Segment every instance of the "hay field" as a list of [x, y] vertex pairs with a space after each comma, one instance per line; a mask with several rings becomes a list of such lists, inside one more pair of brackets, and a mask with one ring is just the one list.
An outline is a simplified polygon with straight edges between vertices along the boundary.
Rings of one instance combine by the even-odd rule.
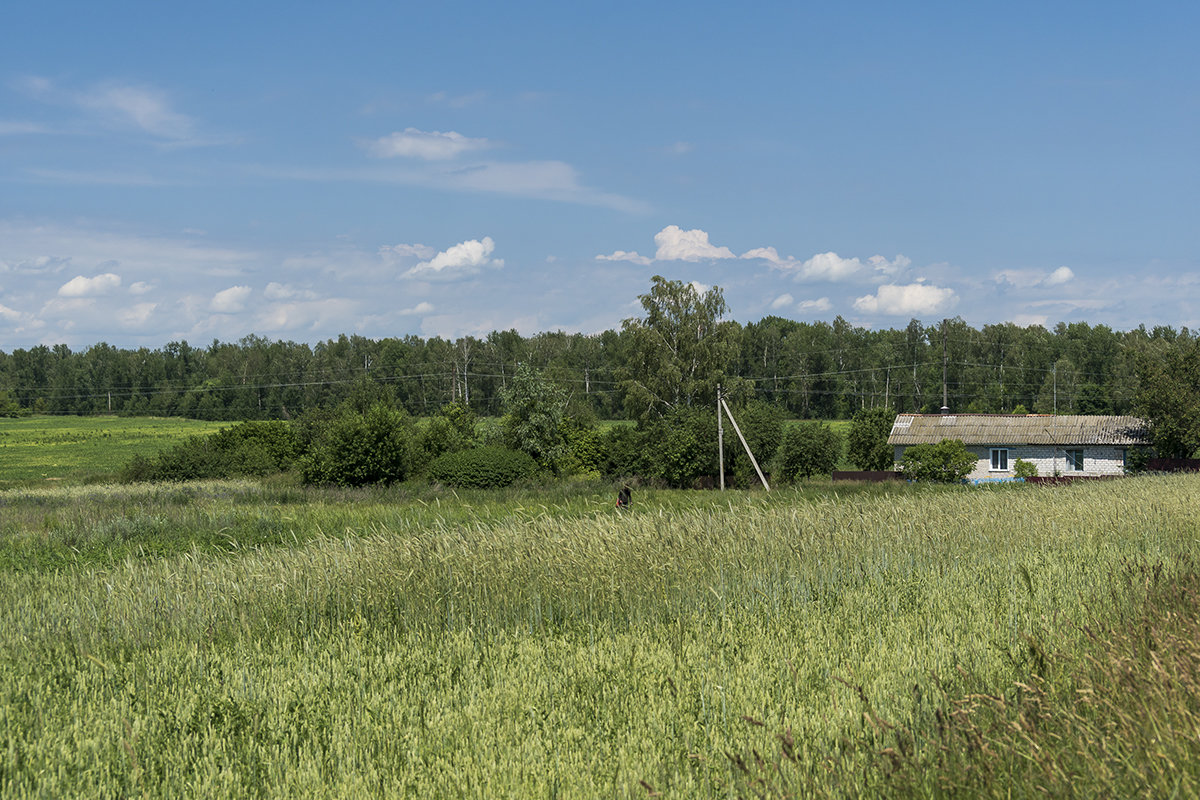
[[[566, 797], [931, 796], [958, 785], [971, 796], [1077, 792], [1126, 796], [1197, 792], [1196, 693], [1186, 645], [1167, 635], [1187, 617], [1168, 609], [1164, 622], [1145, 622], [1164, 589], [1194, 579], [1200, 542], [1200, 486], [1193, 477], [1148, 477], [1062, 488], [808, 490], [749, 493], [644, 492], [628, 514], [614, 511], [607, 487], [454, 495], [414, 489], [333, 493], [278, 484], [214, 483], [164, 487], [81, 487], [0, 493], [0, 592], [0, 794], [6, 797], [123, 796], [234, 797]], [[1104, 691], [1104, 681], [1084, 682], [1125, 629], [1139, 632], [1120, 668], [1176, 676], [1149, 688]], [[1051, 760], [1018, 752], [1025, 740], [1048, 752], [1040, 730], [1055, 730], [1060, 749]], [[1083, 715], [1079, 697], [1117, 699], [1115, 714]], [[1089, 733], [1061, 733], [1074, 713]], [[1121, 715], [1153, 728], [1120, 729]]]

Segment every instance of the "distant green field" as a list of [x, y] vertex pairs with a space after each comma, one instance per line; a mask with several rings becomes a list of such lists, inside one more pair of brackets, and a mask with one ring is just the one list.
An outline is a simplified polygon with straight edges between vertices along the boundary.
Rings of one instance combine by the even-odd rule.
[[41, 481], [61, 481], [82, 482], [104, 478], [117, 472], [135, 455], [152, 455], [191, 436], [213, 432], [232, 423], [199, 421], [176, 418], [78, 417], [36, 416], [16, 419], [0, 419], [0, 486]]

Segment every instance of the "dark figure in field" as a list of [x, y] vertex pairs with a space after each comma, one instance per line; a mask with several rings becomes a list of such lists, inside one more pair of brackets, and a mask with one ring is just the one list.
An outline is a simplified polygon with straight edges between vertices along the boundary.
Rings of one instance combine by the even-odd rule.
[[617, 508], [626, 508], [630, 507], [631, 501], [631, 491], [630, 487], [626, 485], [619, 491], [617, 501]]

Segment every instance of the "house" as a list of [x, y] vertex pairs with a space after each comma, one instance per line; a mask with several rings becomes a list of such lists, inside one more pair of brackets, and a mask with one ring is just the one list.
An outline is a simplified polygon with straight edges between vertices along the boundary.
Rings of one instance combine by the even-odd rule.
[[973, 480], [1012, 477], [1017, 459], [1033, 463], [1040, 476], [1101, 476], [1123, 474], [1130, 449], [1150, 445], [1146, 424], [1139, 418], [1126, 416], [956, 414], [898, 414], [888, 440], [898, 462], [908, 446], [950, 439], [961, 440], [977, 458], [976, 468], [968, 477]]

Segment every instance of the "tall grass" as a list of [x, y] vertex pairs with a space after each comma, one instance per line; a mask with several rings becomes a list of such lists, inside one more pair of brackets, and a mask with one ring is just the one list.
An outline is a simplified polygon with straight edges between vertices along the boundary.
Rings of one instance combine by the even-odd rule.
[[[981, 693], [1006, 698], [1018, 681], [1050, 696], [1061, 689], [1041, 663], [1102, 653], [1115, 632], [1093, 622], [1133, 619], [1153, 593], [1127, 576], [1153, 565], [1161, 587], [1191, 575], [1197, 553], [1197, 490], [1189, 478], [1148, 478], [1051, 490], [1017, 487], [975, 491], [742, 495], [644, 494], [630, 513], [614, 511], [599, 490], [537, 502], [530, 492], [495, 504], [485, 496], [309, 495], [300, 503], [294, 488], [211, 483], [172, 507], [168, 489], [129, 494], [102, 515], [78, 517], [77, 530], [145, 512], [207, 530], [246, 512], [272, 522], [271, 535], [165, 553], [126, 552], [124, 558], [30, 563], [6, 570], [0, 614], [0, 793], [11, 796], [155, 794], [189, 796], [647, 796], [723, 797], [755, 792], [844, 795], [936, 794], [956, 779], [932, 754], [965, 746], [929, 732], [954, 701]], [[37, 512], [6, 530], [5, 538], [36, 537]], [[958, 728], [988, 730], [994, 721], [975, 714]], [[1004, 774], [1034, 793], [1035, 779], [1012, 770]], [[1168, 701], [1134, 690], [1150, 706]]]

